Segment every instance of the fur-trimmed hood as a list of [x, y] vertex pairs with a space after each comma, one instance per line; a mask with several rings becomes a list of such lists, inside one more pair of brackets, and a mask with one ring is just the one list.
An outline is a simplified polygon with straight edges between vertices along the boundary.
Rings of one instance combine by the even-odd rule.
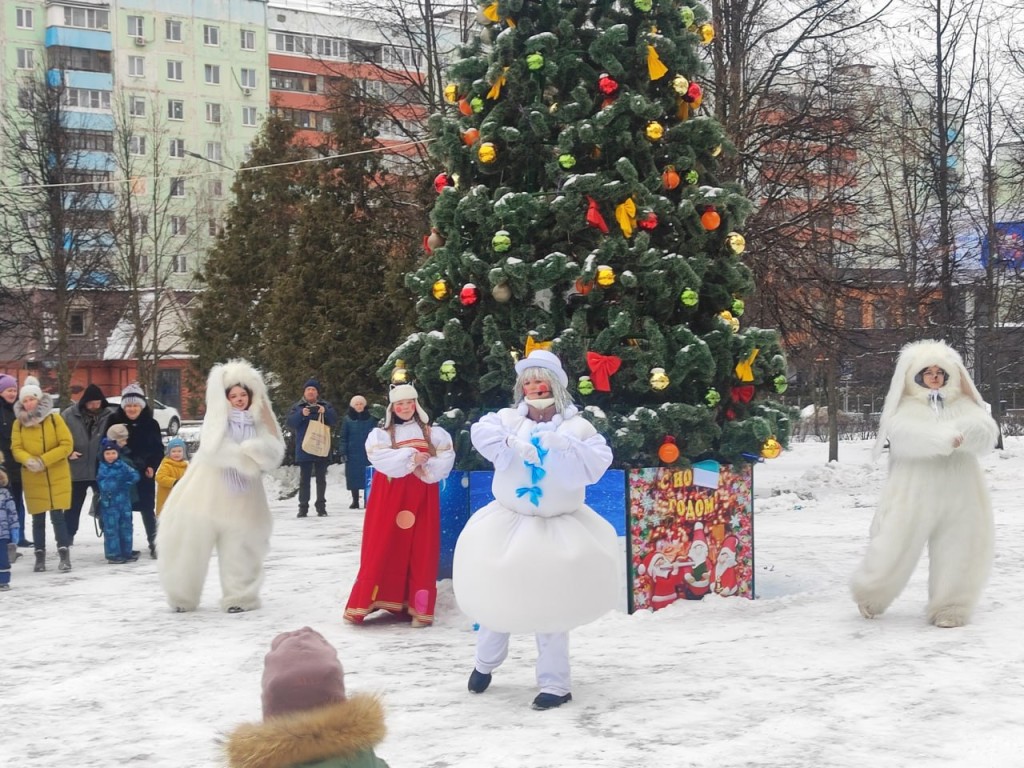
[[947, 403], [952, 403], [961, 397], [967, 397], [984, 409], [985, 403], [965, 367], [960, 354], [942, 341], [925, 340], [909, 343], [901, 350], [885, 401], [880, 419], [878, 436], [873, 448], [873, 458], [878, 459], [889, 436], [889, 431], [892, 420], [901, 402], [905, 399], [927, 402], [930, 390], [917, 381], [918, 374], [924, 369], [934, 365], [940, 366], [947, 374], [946, 382], [938, 391]]
[[13, 405], [14, 412], [23, 427], [30, 427], [37, 426], [43, 422], [53, 411], [54, 407], [53, 398], [49, 393], [43, 392], [40, 397], [36, 406], [32, 411], [26, 411], [20, 400], [16, 400]]
[[340, 703], [240, 726], [230, 733], [225, 744], [229, 768], [288, 768], [331, 758], [352, 759], [380, 744], [386, 734], [383, 706], [374, 695], [356, 694]]

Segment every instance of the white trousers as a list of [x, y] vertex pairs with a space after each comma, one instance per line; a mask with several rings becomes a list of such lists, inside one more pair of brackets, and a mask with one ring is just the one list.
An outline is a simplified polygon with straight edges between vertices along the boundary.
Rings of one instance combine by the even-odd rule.
[[[537, 633], [536, 638], [538, 653], [536, 668], [536, 678], [540, 692], [562, 696], [571, 692], [571, 681], [569, 657], [569, 636], [567, 632], [560, 633]], [[477, 670], [487, 675], [501, 665], [507, 657], [510, 634], [493, 631], [481, 626], [479, 630], [474, 663]]]

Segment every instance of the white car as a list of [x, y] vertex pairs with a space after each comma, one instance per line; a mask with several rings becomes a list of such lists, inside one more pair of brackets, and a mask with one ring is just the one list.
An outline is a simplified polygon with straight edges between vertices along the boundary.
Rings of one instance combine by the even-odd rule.
[[[147, 398], [147, 401], [152, 411], [153, 415], [161, 430], [170, 436], [176, 435], [179, 431], [181, 424], [181, 418], [177, 409], [171, 406], [166, 405], [152, 398]], [[110, 405], [120, 405], [121, 400], [121, 396], [109, 396], [105, 398]]]

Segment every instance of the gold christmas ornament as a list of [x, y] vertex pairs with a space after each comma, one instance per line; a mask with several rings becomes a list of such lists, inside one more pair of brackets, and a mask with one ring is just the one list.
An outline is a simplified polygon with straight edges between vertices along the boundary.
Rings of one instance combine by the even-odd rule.
[[447, 282], [443, 279], [437, 279], [432, 286], [432, 294], [435, 299], [441, 301], [445, 299], [449, 296], [450, 290]]
[[481, 163], [488, 164], [493, 163], [497, 157], [497, 150], [494, 144], [490, 142], [485, 142], [480, 145], [477, 154]]
[[711, 151], [711, 157], [717, 157], [721, 154], [722, 150], [722, 145], [716, 145]]
[[458, 89], [456, 84], [450, 83], [445, 86], [444, 91], [444, 97], [447, 102], [454, 104], [458, 99]]
[[670, 382], [668, 375], [666, 373], [664, 368], [658, 367], [653, 367], [650, 372], [649, 380], [651, 388], [657, 391], [663, 391], [669, 386]]
[[596, 272], [596, 280], [597, 284], [603, 287], [608, 287], [614, 284], [615, 280], [615, 272], [610, 266], [604, 265], [600, 265]]
[[660, 140], [664, 134], [664, 128], [658, 121], [651, 121], [646, 125], [645, 133], [648, 139], [652, 141]]
[[395, 365], [391, 377], [391, 384], [404, 384], [409, 382], [408, 372], [405, 366], [404, 360], [399, 359], [395, 361]]
[[746, 243], [744, 236], [737, 232], [732, 232], [727, 235], [726, 240], [729, 247], [734, 253], [738, 255], [743, 253], [745, 249]]
[[719, 313], [719, 317], [730, 327], [733, 333], [737, 333], [741, 327], [738, 319], [734, 317], [730, 311], [726, 310]]
[[770, 437], [763, 443], [761, 451], [761, 456], [766, 459], [773, 459], [778, 457], [782, 451], [782, 447], [775, 437]]
[[686, 94], [689, 88], [690, 83], [686, 77], [682, 75], [676, 75], [672, 80], [672, 89], [681, 96]]
[[706, 45], [710, 43], [714, 40], [715, 34], [714, 27], [709, 23], [703, 23], [698, 28], [697, 33], [701, 40], [702, 44]]

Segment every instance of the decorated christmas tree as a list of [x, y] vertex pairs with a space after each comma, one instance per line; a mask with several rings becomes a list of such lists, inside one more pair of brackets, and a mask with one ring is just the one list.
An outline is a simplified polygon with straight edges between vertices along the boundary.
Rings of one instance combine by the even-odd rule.
[[740, 190], [716, 178], [717, 158], [731, 149], [719, 123], [702, 113], [700, 45], [714, 39], [707, 11], [694, 0], [501, 0], [481, 8], [485, 32], [451, 69], [444, 96], [452, 108], [432, 118], [432, 153], [439, 165], [425, 263], [406, 280], [418, 297], [419, 331], [399, 346], [380, 370], [381, 376], [414, 381], [429, 412], [457, 438], [462, 466], [473, 466], [467, 428], [484, 411], [508, 405], [516, 360], [539, 345], [559, 355], [585, 414], [610, 441], [619, 466], [648, 466], [711, 458], [731, 463], [776, 454], [789, 435], [788, 410], [769, 399], [786, 388], [786, 366], [775, 331], [743, 326], [744, 300], [754, 287], [744, 262], [743, 219], [752, 206]]

